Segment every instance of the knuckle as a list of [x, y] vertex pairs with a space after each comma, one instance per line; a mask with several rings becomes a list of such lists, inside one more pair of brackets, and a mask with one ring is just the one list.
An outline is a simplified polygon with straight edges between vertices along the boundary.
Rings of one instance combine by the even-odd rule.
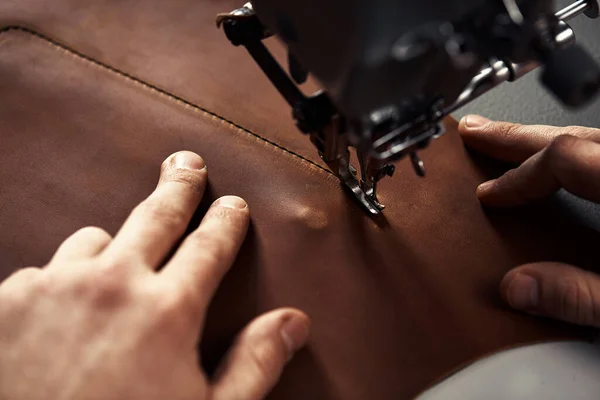
[[22, 287], [18, 288], [12, 285], [4, 285], [0, 287], [0, 315], [3, 315], [8, 312], [9, 313], [19, 312], [26, 307], [29, 302], [28, 300], [29, 298], [28, 291], [24, 291]]
[[56, 284], [56, 278], [52, 274], [46, 273], [40, 271], [40, 273], [34, 274], [29, 277], [29, 281], [26, 285], [30, 287], [30, 292], [34, 293], [37, 295], [43, 294], [47, 294], [52, 291]]
[[504, 137], [507, 142], [510, 142], [516, 139], [522, 135], [522, 124], [504, 123], [498, 123], [492, 128]]
[[268, 341], [259, 345], [248, 347], [248, 356], [251, 361], [251, 363], [257, 371], [259, 375], [265, 378], [265, 379], [277, 373], [276, 366], [284, 359], [278, 348], [272, 341]]
[[110, 237], [109, 233], [105, 230], [99, 227], [93, 226], [88, 226], [82, 228], [75, 232], [75, 235], [79, 235], [87, 237], [97, 237], [101, 238]]
[[87, 226], [80, 229], [70, 237], [79, 237], [85, 239], [96, 240], [104, 240], [108, 241], [112, 238], [108, 232], [101, 228], [96, 226]]
[[553, 155], [560, 157], [563, 157], [571, 152], [574, 146], [578, 143], [578, 139], [574, 136], [565, 134], [561, 134], [554, 139], [551, 143], [548, 148], [548, 152]]
[[513, 198], [518, 200], [520, 202], [528, 202], [535, 199], [535, 193], [532, 193], [529, 185], [523, 183], [523, 177], [521, 169], [518, 167], [508, 171], [497, 180], [497, 191], [508, 194]]
[[577, 287], [570, 283], [568, 284], [563, 284], [560, 290], [559, 295], [559, 312], [561, 316], [565, 319], [572, 321], [576, 319], [577, 309], [578, 308], [579, 296]]
[[42, 270], [38, 268], [34, 267], [25, 267], [27, 268], [22, 268], [14, 272], [5, 280], [4, 284], [8, 284], [10, 283], [17, 282], [20, 284], [24, 284], [33, 280]]
[[162, 224], [167, 225], [167, 227], [176, 226], [187, 225], [188, 221], [187, 211], [180, 207], [174, 202], [164, 202], [154, 199], [148, 199], [139, 204], [134, 211], [135, 212], [142, 215], [148, 219], [158, 221]]
[[569, 174], [575, 166], [573, 158], [574, 158], [577, 147], [580, 143], [580, 139], [569, 135], [560, 135], [554, 139], [547, 149], [546, 155], [546, 159], [552, 169], [558, 174], [564, 174], [569, 175]]
[[585, 133], [585, 128], [579, 126], [572, 125], [561, 128], [561, 130], [563, 134], [581, 137], [582, 133]]
[[15, 277], [15, 284], [21, 288], [25, 288], [30, 292], [40, 294], [49, 292], [53, 285], [53, 279], [51, 275], [46, 273], [39, 269], [33, 268], [25, 268], [27, 269], [20, 270]]
[[209, 248], [215, 247], [217, 244], [213, 232], [209, 232], [200, 228], [194, 231], [188, 236], [187, 240], [196, 247]]
[[593, 294], [588, 286], [583, 282], [567, 282], [560, 288], [559, 301], [559, 311], [561, 316], [565, 319], [569, 321], [585, 325], [590, 325], [595, 322], [595, 307]]
[[521, 174], [518, 168], [509, 171], [506, 175], [507, 177], [506, 181], [507, 191], [514, 193], [515, 198], [519, 199], [524, 202], [534, 201], [537, 197], [536, 193], [531, 191], [530, 185], [525, 183], [525, 181], [521, 178]]
[[504, 173], [501, 177], [501, 179], [505, 182], [512, 182], [516, 179], [514, 178], [518, 178], [520, 174], [520, 172], [518, 168], [513, 168]]
[[182, 309], [181, 300], [180, 296], [172, 295], [163, 295], [158, 302], [158, 304], [156, 307], [156, 315], [157, 319], [160, 323], [164, 322], [168, 324], [173, 320], [179, 318]]
[[218, 221], [223, 224], [232, 225], [237, 225], [244, 221], [248, 216], [249, 213], [248, 208], [242, 209], [233, 208], [218, 206], [218, 205], [210, 208], [210, 211], [207, 215], [207, 217]]
[[593, 128], [572, 125], [570, 126], [566, 126], [560, 130], [565, 134], [584, 139], [588, 139], [592, 140], [596, 139], [600, 137], [600, 130]]
[[[500, 141], [507, 151], [512, 151], [516, 154], [524, 154], [530, 152], [534, 153], [533, 148], [534, 137], [547, 137], [546, 133], [542, 131], [534, 131], [534, 128], [525, 125], [502, 122], [493, 124], [497, 126], [489, 129], [494, 129], [494, 134], [499, 136]], [[546, 142], [550, 142], [549, 138]], [[527, 158], [528, 155], [523, 158]]]
[[40, 269], [33, 267], [29, 267], [27, 268], [23, 268], [15, 272], [6, 279], [0, 286], [0, 303], [16, 306], [26, 303], [31, 293], [39, 293], [43, 288], [40, 277], [42, 273]]
[[167, 169], [161, 179], [164, 182], [168, 182], [173, 183], [180, 184], [194, 191], [199, 192], [203, 191], [204, 185], [207, 175], [206, 169], [199, 170], [185, 169]]
[[96, 267], [92, 273], [83, 275], [79, 282], [75, 285], [74, 290], [88, 298], [93, 303], [99, 307], [104, 308], [109, 308], [121, 304], [126, 300], [130, 293], [129, 284], [124, 272], [125, 268], [116, 264], [110, 264]]
[[184, 292], [178, 291], [180, 292], [171, 291], [171, 294], [166, 295], [162, 294], [155, 308], [155, 324], [160, 327], [167, 327], [173, 331], [186, 332], [188, 331], [192, 324], [193, 308], [193, 302], [190, 296], [184, 294]]
[[225, 249], [223, 242], [219, 237], [219, 236], [213, 233], [198, 229], [188, 236], [188, 242], [195, 248], [201, 249], [201, 255], [199, 252], [198, 256], [207, 264], [212, 264], [217, 263], [224, 257]]

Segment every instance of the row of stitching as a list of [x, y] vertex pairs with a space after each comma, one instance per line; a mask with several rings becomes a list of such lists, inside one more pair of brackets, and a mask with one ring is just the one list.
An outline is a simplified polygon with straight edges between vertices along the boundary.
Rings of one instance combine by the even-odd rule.
[[320, 172], [324, 172], [331, 176], [335, 176], [332, 172], [307, 158], [270, 140], [251, 130], [210, 110], [206, 109], [183, 98], [125, 72], [119, 69], [86, 55], [59, 42], [58, 41], [28, 27], [17, 25], [6, 26], [0, 29], [0, 34], [12, 31], [20, 31], [33, 36], [59, 49], [119, 76], [140, 85], [146, 89], [157, 93], [169, 99], [186, 107], [191, 108], [210, 117], [218, 120], [240, 131], [250, 135], [263, 142], [274, 147], [291, 156], [318, 169]]

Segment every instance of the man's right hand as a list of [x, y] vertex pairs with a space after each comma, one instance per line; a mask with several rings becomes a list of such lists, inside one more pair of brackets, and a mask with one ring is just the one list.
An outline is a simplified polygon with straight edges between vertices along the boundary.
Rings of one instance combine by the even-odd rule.
[[[484, 205], [496, 207], [517, 206], [547, 197], [562, 188], [582, 198], [600, 203], [600, 129], [588, 128], [575, 126], [562, 128], [537, 125], [528, 126], [503, 122], [494, 122], [480, 116], [468, 115], [460, 121], [459, 130], [466, 145], [493, 158], [521, 164], [497, 179], [483, 183], [477, 188], [477, 196]], [[529, 313], [548, 316], [579, 324], [600, 327], [600, 276], [566, 264], [547, 262], [540, 262], [517, 267], [506, 274], [500, 288], [504, 299], [513, 307]]]

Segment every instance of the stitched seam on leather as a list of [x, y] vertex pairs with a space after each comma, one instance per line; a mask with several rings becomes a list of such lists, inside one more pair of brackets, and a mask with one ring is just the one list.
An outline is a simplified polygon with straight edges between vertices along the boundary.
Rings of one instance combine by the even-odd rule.
[[33, 36], [72, 55], [91, 63], [101, 68], [109, 71], [123, 78], [138, 84], [146, 89], [157, 93], [175, 102], [191, 108], [195, 110], [227, 124], [264, 142], [277, 148], [287, 154], [299, 159], [304, 162], [331, 176], [336, 176], [331, 171], [309, 159], [272, 141], [245, 127], [216, 113], [202, 107], [189, 101], [184, 98], [169, 92], [143, 80], [118, 69], [110, 65], [86, 55], [61, 43], [56, 40], [30, 28], [18, 25], [10, 25], [0, 29], [0, 34], [12, 31], [20, 31]]

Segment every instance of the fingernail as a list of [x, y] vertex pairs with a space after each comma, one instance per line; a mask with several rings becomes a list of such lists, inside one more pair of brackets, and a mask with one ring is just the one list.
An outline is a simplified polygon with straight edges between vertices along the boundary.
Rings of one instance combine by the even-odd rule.
[[527, 310], [534, 309], [537, 307], [539, 300], [539, 286], [537, 281], [531, 276], [522, 274], [517, 274], [509, 285], [508, 294], [508, 298], [510, 305], [517, 309]]
[[247, 205], [246, 201], [239, 197], [235, 196], [224, 196], [217, 200], [214, 204], [214, 205], [228, 208], [237, 209], [244, 209], [248, 206]]
[[484, 117], [477, 115], [469, 115], [464, 117], [464, 125], [468, 128], [478, 128], [487, 124], [491, 122], [492, 121]]
[[495, 180], [491, 180], [481, 184], [478, 186], [476, 191], [478, 197], [484, 196], [493, 186], [495, 182]]
[[177, 169], [185, 169], [200, 170], [206, 167], [204, 160], [198, 155], [194, 153], [185, 151], [187, 152], [180, 152], [175, 155], [174, 160], [174, 164]]
[[295, 352], [299, 350], [307, 342], [309, 335], [309, 329], [308, 322], [305, 318], [295, 315], [283, 323], [280, 333], [291, 358]]

